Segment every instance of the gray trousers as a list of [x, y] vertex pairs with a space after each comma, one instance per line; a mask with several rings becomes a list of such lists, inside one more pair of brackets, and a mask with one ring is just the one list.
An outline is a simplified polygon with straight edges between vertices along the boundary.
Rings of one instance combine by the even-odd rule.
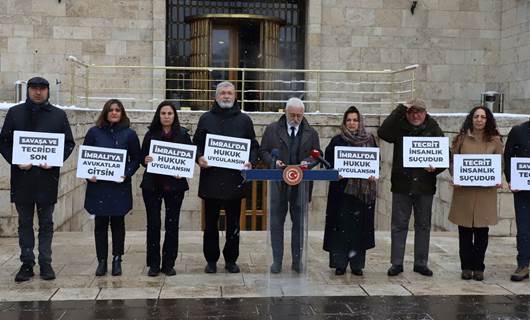
[[270, 181], [270, 221], [271, 243], [273, 255], [273, 263], [281, 265], [283, 260], [284, 240], [284, 225], [288, 208], [292, 222], [291, 243], [292, 263], [296, 264], [300, 263], [303, 251], [304, 239], [304, 209], [307, 214], [307, 196], [300, 196], [302, 187], [306, 195], [308, 190], [307, 184], [302, 182], [300, 185], [293, 187], [289, 186], [283, 182]]
[[391, 237], [391, 263], [394, 265], [403, 265], [409, 222], [413, 208], [414, 212], [414, 228], [415, 232], [414, 245], [414, 265], [421, 266], [427, 266], [429, 249], [432, 208], [433, 195], [411, 194], [392, 193], [392, 200]]

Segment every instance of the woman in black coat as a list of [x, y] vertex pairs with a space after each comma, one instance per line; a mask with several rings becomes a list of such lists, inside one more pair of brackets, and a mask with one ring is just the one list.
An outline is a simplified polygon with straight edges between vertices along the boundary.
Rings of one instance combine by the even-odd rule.
[[141, 160], [141, 153], [139, 140], [134, 130], [130, 129], [130, 121], [120, 100], [112, 99], [106, 102], [94, 127], [90, 128], [85, 137], [84, 144], [90, 146], [123, 149], [127, 150], [127, 156], [125, 170], [122, 182], [105, 181], [99, 180], [94, 177], [88, 180], [84, 207], [90, 214], [95, 216], [95, 223], [94, 232], [98, 262], [95, 276], [104, 276], [107, 271], [108, 245], [108, 228], [110, 223], [112, 234], [112, 251], [113, 255], [112, 272], [113, 276], [121, 275], [122, 271], [121, 264], [121, 257], [124, 253], [125, 228], [124, 217], [132, 208], [132, 201], [131, 178], [138, 168]]
[[[353, 274], [361, 276], [365, 265], [366, 250], [375, 247], [374, 232], [374, 214], [376, 194], [376, 184], [374, 176], [369, 179], [341, 179], [337, 181], [330, 182], [328, 192], [328, 199], [326, 213], [326, 221], [324, 239], [324, 250], [330, 252], [330, 267], [336, 268], [335, 275], [341, 275], [345, 273], [346, 268], [349, 264]], [[372, 134], [366, 132], [361, 114], [355, 106], [351, 106], [344, 114], [340, 134], [333, 137], [325, 151], [325, 158], [334, 167], [334, 150], [336, 146], [367, 147], [377, 147], [375, 140]]]
[[[157, 276], [160, 271], [171, 277], [176, 274], [174, 267], [178, 251], [178, 236], [180, 211], [185, 192], [189, 188], [186, 178], [150, 173], [145, 170], [141, 185], [143, 197], [146, 209], [147, 219], [147, 257], [146, 262], [149, 269], [148, 276]], [[186, 129], [180, 126], [176, 108], [172, 102], [164, 101], [159, 104], [142, 144], [142, 165], [146, 167], [153, 159], [149, 153], [151, 140], [157, 140], [174, 143], [187, 144], [192, 144], [191, 139]], [[163, 199], [165, 204], [165, 236], [162, 251], [162, 265], [160, 266], [161, 259], [160, 253], [161, 205]]]

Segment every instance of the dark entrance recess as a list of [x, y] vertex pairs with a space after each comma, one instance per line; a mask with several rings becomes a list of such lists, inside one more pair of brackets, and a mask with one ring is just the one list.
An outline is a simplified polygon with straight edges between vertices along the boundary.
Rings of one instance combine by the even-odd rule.
[[[304, 69], [304, 51], [306, 0], [270, 0], [222, 1], [192, 0], [167, 0], [166, 66], [198, 66], [300, 69]], [[189, 100], [206, 100], [213, 99], [213, 92], [204, 93], [208, 90], [213, 90], [219, 79], [229, 79], [235, 83], [240, 91], [241, 72], [203, 72], [202, 74], [168, 70], [166, 76], [167, 98], [179, 100], [180, 105], [198, 109], [207, 109], [211, 103], [207, 101], [186, 103], [182, 101]], [[265, 89], [259, 87], [259, 82], [251, 82], [265, 75], [246, 73], [245, 80], [245, 91]], [[273, 25], [264, 24], [263, 19], [268, 17], [273, 21], [281, 21], [278, 28], [275, 50], [271, 52], [269, 46], [271, 35], [275, 35]], [[270, 110], [271, 106], [255, 103], [246, 103], [244, 109], [249, 111], [258, 110]], [[194, 92], [189, 89], [196, 88], [200, 81], [193, 82], [189, 79], [199, 79], [206, 77], [214, 81]], [[253, 92], [246, 92], [245, 100], [255, 100], [268, 98]], [[303, 74], [289, 74], [285, 80], [303, 80]], [[296, 83], [291, 86], [291, 90], [303, 90], [303, 84]], [[252, 19], [252, 15], [261, 17], [256, 20]], [[212, 44], [205, 49], [204, 43]], [[240, 17], [231, 19], [231, 15]], [[208, 34], [204, 35], [205, 30], [209, 30]], [[240, 16], [249, 16], [244, 19]], [[268, 57], [273, 55], [274, 59]]]

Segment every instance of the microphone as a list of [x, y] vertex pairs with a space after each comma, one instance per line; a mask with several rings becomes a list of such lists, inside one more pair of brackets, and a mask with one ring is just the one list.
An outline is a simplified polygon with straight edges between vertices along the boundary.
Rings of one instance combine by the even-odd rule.
[[324, 159], [321, 155], [320, 151], [316, 149], [312, 149], [310, 153], [310, 156], [315, 159], [319, 161], [317, 162], [323, 164], [326, 169], [332, 168], [329, 162]]
[[278, 159], [280, 155], [280, 153], [278, 149], [275, 148], [271, 150], [271, 155], [272, 169], [276, 169], [276, 162]]

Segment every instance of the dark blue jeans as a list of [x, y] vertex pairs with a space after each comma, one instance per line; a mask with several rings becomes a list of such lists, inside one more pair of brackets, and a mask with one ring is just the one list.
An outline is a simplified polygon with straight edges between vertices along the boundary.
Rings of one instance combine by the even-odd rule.
[[517, 260], [518, 266], [522, 267], [529, 266], [530, 260], [530, 191], [520, 191], [514, 194], [514, 203], [516, 220], [517, 232]]
[[33, 223], [35, 208], [36, 205], [39, 224], [38, 238], [39, 242], [39, 252], [38, 261], [40, 265], [45, 264], [51, 264], [52, 260], [52, 250], [51, 246], [52, 242], [54, 229], [53, 224], [53, 216], [54, 204], [41, 204], [33, 202], [31, 203], [15, 203], [18, 214], [18, 220], [19, 224], [18, 228], [19, 238], [19, 245], [21, 250], [20, 259], [23, 264], [35, 265], [35, 257], [34, 253], [35, 239], [33, 228]]

